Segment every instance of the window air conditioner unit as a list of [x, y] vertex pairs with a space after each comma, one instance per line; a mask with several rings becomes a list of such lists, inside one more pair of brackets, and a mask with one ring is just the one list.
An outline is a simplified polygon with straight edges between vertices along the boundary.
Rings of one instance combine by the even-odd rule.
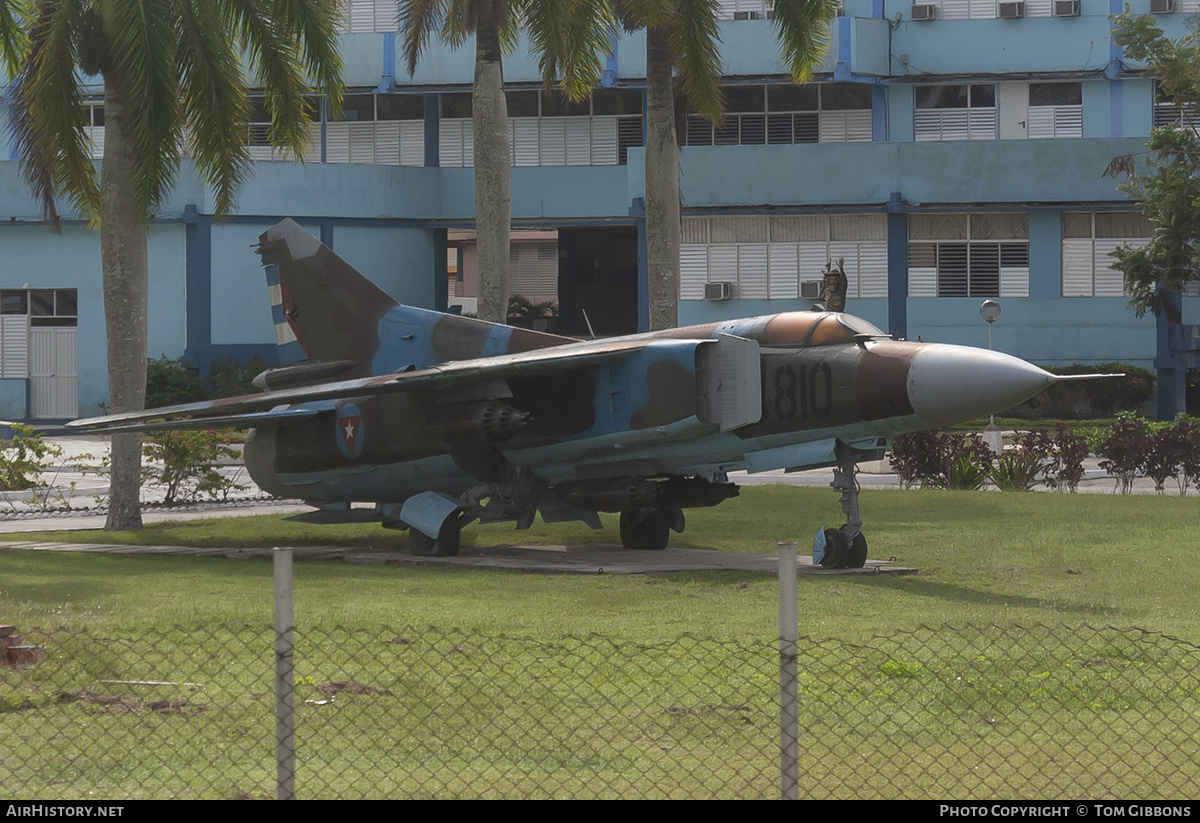
[[1001, 2], [999, 5], [999, 17], [1002, 19], [1020, 19], [1025, 17], [1025, 2]]
[[713, 300], [722, 301], [733, 299], [734, 286], [733, 282], [711, 282], [705, 284], [705, 291], [704, 296], [706, 300]]
[[1176, 12], [1176, 0], [1150, 0], [1150, 12], [1153, 14], [1172, 14]]
[[917, 4], [911, 6], [910, 12], [912, 21], [929, 21], [936, 20], [938, 16], [938, 6], [933, 4]]
[[1054, 16], [1059, 17], [1076, 17], [1080, 16], [1080, 0], [1055, 0], [1053, 10]]
[[822, 281], [800, 281], [800, 296], [802, 299], [813, 300], [819, 299], [821, 294]]

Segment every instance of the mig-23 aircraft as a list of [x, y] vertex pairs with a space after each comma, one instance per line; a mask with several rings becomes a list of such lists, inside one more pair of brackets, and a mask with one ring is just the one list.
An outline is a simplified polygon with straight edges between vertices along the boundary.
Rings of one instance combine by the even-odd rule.
[[252, 428], [244, 448], [245, 464], [257, 486], [275, 495], [306, 500], [332, 521], [362, 513], [353, 503], [371, 503], [383, 527], [408, 529], [413, 555], [455, 556], [464, 524], [514, 520], [518, 529], [529, 528], [538, 512], [547, 521], [580, 520], [599, 529], [598, 512], [618, 512], [622, 545], [632, 549], [663, 550], [672, 531], [684, 531], [684, 509], [716, 505], [739, 494], [728, 473], [831, 466], [848, 523], [825, 531], [824, 565], [862, 567], [867, 551], [858, 511], [857, 461], [881, 458], [893, 435], [981, 418], [1019, 403], [1059, 378], [1012, 356], [964, 346], [902, 341], [849, 314], [803, 311], [585, 341], [400, 305], [290, 219], [261, 234], [258, 251], [265, 266], [281, 362], [304, 361], [267, 370], [256, 378], [259, 394], [74, 421], [72, 427], [103, 433], [231, 426]]

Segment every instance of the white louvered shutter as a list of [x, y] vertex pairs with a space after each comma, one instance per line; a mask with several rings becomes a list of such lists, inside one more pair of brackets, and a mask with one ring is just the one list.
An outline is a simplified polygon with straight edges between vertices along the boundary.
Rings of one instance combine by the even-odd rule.
[[739, 244], [738, 249], [738, 287], [737, 298], [767, 300], [769, 293], [769, 283], [767, 259], [767, 243], [755, 243], [753, 244]]
[[617, 165], [619, 161], [618, 130], [619, 126], [619, 118], [613, 117], [593, 117], [591, 121], [591, 165]]
[[798, 299], [798, 272], [799, 260], [796, 243], [773, 243], [768, 246], [769, 299]]
[[704, 287], [708, 280], [708, 247], [704, 245], [681, 245], [680, 274], [680, 300], [700, 300], [704, 298]]

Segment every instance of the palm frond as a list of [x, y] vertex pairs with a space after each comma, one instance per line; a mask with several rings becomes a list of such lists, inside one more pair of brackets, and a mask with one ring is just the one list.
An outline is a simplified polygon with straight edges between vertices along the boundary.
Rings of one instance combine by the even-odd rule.
[[684, 94], [698, 112], [713, 122], [720, 122], [723, 111], [721, 80], [723, 74], [720, 59], [720, 39], [717, 21], [717, 0], [675, 0], [676, 12], [669, 24], [669, 39], [672, 56], [680, 77]]
[[328, 100], [333, 117], [340, 116], [343, 91], [342, 69], [343, 63], [339, 48], [341, 40], [334, 24], [340, 17], [342, 6], [339, 0], [274, 0], [276, 23], [295, 40], [302, 59], [302, 64], [312, 83]]
[[273, 144], [289, 146], [302, 152], [308, 141], [308, 122], [304, 107], [304, 94], [308, 87], [301, 64], [298, 41], [286, 28], [285, 21], [275, 19], [273, 0], [226, 0], [235, 17], [234, 25], [250, 64], [256, 72], [255, 85], [263, 86], [266, 108], [271, 113], [270, 139]]
[[184, 3], [179, 4], [179, 46], [177, 58], [181, 92], [190, 150], [198, 173], [215, 189], [215, 213], [227, 215], [235, 206], [235, 193], [250, 171], [250, 160], [246, 144], [249, 107], [235, 41], [228, 36], [229, 30], [217, 6], [211, 3]]
[[445, 5], [443, 0], [400, 0], [400, 31], [402, 35], [402, 51], [410, 77], [415, 73], [416, 65], [422, 53], [432, 37], [440, 32], [445, 18]]
[[573, 101], [586, 99], [598, 80], [603, 69], [603, 59], [612, 52], [616, 29], [616, 22], [611, 4], [602, 0], [528, 0], [519, 7], [528, 26], [531, 45], [539, 57], [539, 65], [547, 88], [557, 84]]
[[616, 0], [616, 13], [626, 31], [632, 32], [638, 28], [649, 27], [662, 27], [675, 15], [675, 5], [673, 0]]
[[777, 30], [780, 42], [781, 58], [796, 82], [804, 82], [810, 79], [814, 68], [818, 66], [824, 58], [830, 43], [829, 23], [840, 6], [840, 0], [775, 0], [774, 6], [773, 25]]
[[470, 33], [476, 29], [476, 9], [473, 0], [447, 0], [441, 35], [443, 41], [453, 48], [457, 48], [464, 43]]
[[42, 208], [44, 217], [55, 231], [60, 231], [60, 220], [54, 198], [58, 194], [68, 194], [73, 206], [84, 214], [93, 216], [98, 212], [99, 190], [95, 167], [90, 158], [85, 123], [87, 114], [77, 82], [74, 31], [86, 6], [85, 0], [39, 0], [30, 13], [30, 51], [26, 64], [15, 80], [11, 126], [23, 173]]
[[32, 12], [32, 4], [27, 0], [0, 0], [0, 53], [9, 77], [14, 77], [19, 73], [29, 49], [29, 39], [27, 28]]
[[173, 183], [178, 170], [182, 123], [175, 55], [177, 46], [176, 13], [172, 0], [131, 0], [127, 2], [105, 4], [102, 8], [102, 20], [109, 51], [104, 77], [107, 97], [115, 93], [120, 102], [119, 113], [106, 111], [106, 118], [120, 116], [124, 133], [132, 148], [132, 187], [130, 193], [139, 211], [151, 211], [162, 201]]

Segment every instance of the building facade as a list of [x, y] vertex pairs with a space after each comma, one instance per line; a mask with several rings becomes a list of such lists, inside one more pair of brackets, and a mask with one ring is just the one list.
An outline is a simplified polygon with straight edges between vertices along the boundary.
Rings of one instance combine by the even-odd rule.
[[[1183, 298], [1185, 327], [1169, 333], [1152, 318], [1135, 318], [1106, 254], [1120, 244], [1145, 241], [1149, 225], [1102, 173], [1114, 156], [1142, 152], [1151, 127], [1178, 114], [1112, 42], [1109, 15], [1122, 11], [1120, 0], [945, 0], [924, 4], [846, 0], [844, 14], [830, 22], [831, 51], [810, 85], [792, 86], [779, 60], [767, 1], [724, 0], [721, 27], [727, 115], [719, 127], [691, 114], [681, 117], [682, 230], [680, 324], [809, 308], [812, 284], [829, 261], [843, 260], [850, 284], [847, 309], [900, 337], [983, 346], [989, 333], [977, 310], [983, 298], [997, 299], [1004, 310], [994, 329], [995, 348], [1047, 365], [1117, 360], [1160, 369], [1161, 396], [1181, 409], [1196, 302]], [[202, 368], [223, 357], [275, 359], [274, 330], [263, 275], [250, 249], [261, 232], [282, 217], [294, 217], [401, 302], [432, 308], [470, 304], [473, 293], [471, 81], [474, 47], [431, 49], [410, 78], [397, 63], [395, 2], [349, 0], [343, 42], [348, 91], [343, 116], [333, 122], [317, 98], [309, 161], [301, 165], [267, 145], [265, 115], [246, 135], [257, 165], [232, 218], [214, 221], [211, 194], [187, 167], [150, 229], [151, 355], [184, 356]], [[643, 203], [645, 44], [641, 34], [621, 34], [592, 99], [576, 105], [542, 89], [537, 64], [523, 45], [504, 60], [512, 143], [513, 238], [511, 291], [557, 305], [559, 332], [610, 334], [644, 330], [648, 316]], [[11, 150], [0, 172], [0, 258], [0, 415], [10, 418], [66, 418], [97, 413], [107, 400], [98, 237], [76, 219], [57, 237], [43, 225]], [[1155, 12], [1167, 35], [1181, 35], [1200, 0], [1136, 0], [1134, 11]], [[103, 109], [98, 87], [89, 114], [97, 159], [103, 154]]]

